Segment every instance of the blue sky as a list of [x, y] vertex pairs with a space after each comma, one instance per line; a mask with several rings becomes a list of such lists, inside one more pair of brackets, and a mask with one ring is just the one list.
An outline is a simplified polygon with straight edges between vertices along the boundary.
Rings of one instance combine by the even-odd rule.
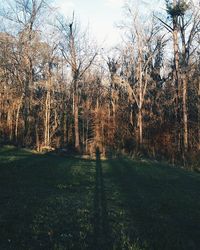
[[[120, 41], [120, 33], [115, 24], [119, 22], [124, 19], [123, 9], [124, 3], [125, 5], [125, 0], [56, 0], [55, 5], [59, 7], [61, 13], [67, 16], [72, 15], [73, 10], [74, 10], [79, 19], [85, 26], [89, 25], [92, 36], [96, 38], [99, 44], [102, 44], [102, 46], [113, 46]], [[161, 8], [164, 0], [132, 0], [136, 9], [141, 9], [148, 12], [156, 7]]]

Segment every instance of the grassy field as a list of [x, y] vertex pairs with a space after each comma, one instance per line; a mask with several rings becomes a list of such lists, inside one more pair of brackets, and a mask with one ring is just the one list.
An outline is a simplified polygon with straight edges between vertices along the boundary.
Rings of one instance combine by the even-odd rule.
[[63, 157], [50, 154], [43, 155], [35, 154], [27, 150], [19, 150], [8, 146], [0, 149], [0, 249], [28, 250], [33, 249], [39, 250], [88, 249], [110, 250], [115, 249], [128, 249], [137, 250], [141, 249], [168, 250], [179, 249], [196, 250], [200, 249], [200, 175], [154, 163], [148, 162], [135, 161], [124, 158], [101, 161], [100, 156], [97, 151], [96, 160], [85, 160], [77, 158]]

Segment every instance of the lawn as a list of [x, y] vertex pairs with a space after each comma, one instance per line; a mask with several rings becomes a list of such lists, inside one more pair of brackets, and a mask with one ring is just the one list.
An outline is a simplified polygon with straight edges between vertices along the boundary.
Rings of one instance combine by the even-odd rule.
[[7, 147], [0, 148], [0, 249], [27, 250], [31, 249], [40, 250], [87, 249], [96, 250], [128, 249], [137, 250], [141, 249], [166, 250], [180, 249], [195, 250], [200, 249], [200, 175], [149, 161], [139, 161], [123, 158], [106, 160], [102, 161], [97, 151], [96, 160], [86, 160], [76, 157], [58, 156], [54, 154], [37, 154], [27, 150], [19, 150], [13, 147]]

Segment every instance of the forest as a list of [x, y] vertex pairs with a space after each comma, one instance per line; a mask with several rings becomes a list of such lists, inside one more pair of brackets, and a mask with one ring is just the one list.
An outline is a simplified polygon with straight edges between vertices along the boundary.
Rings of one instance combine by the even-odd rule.
[[200, 148], [200, 66], [199, 61], [200, 29], [200, 18], [199, 5], [191, 1], [166, 1], [165, 13], [155, 10], [147, 21], [142, 14], [137, 14], [134, 10], [134, 2], [125, 4], [124, 8], [126, 16], [123, 21], [119, 21], [119, 29], [123, 31], [123, 39], [119, 46], [107, 50], [99, 48], [95, 40], [90, 39], [88, 30], [81, 27], [81, 21], [76, 19], [75, 11], [68, 19], [62, 15], [45, 0], [17, 0], [1, 3], [0, 64], [0, 139], [2, 144], [11, 144], [35, 149], [40, 151], [60, 148], [78, 152], [82, 154], [93, 154], [98, 146], [103, 155], [107, 155], [110, 151], [132, 155], [143, 155], [185, 165], [197, 162]]
[[116, 32], [120, 32], [121, 40], [114, 46], [105, 46], [97, 41], [90, 30], [89, 26], [78, 17], [76, 9], [68, 16], [62, 14], [51, 0], [0, 0], [0, 197], [0, 249], [5, 250], [122, 250], [196, 250], [200, 249], [200, 112], [200, 3], [195, 0], [165, 0], [162, 7], [148, 12], [138, 8], [136, 0], [124, 1], [123, 18], [116, 23]]

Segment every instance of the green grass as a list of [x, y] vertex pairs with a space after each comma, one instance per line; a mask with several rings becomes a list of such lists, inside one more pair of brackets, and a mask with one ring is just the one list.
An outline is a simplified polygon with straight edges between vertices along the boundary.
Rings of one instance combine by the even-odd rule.
[[40, 249], [45, 250], [53, 249], [57, 250], [68, 249], [97, 249], [101, 250], [122, 249], [128, 249], [137, 250], [141, 249], [168, 250], [179, 249], [196, 250], [200, 249], [200, 175], [155, 163], [136, 161], [124, 158], [101, 161], [98, 152], [96, 161], [79, 159], [79, 158], [57, 156], [52, 154], [36, 154], [27, 150], [17, 150], [15, 147], [6, 147], [0, 148], [0, 250], [11, 249], [17, 250]]

